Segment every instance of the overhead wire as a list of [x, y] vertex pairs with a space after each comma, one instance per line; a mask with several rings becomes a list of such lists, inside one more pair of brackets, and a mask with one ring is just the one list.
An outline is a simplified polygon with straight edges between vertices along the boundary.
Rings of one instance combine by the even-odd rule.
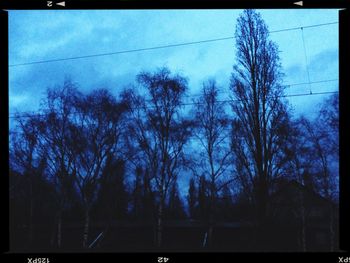
[[[9, 65], [9, 67], [25, 66], [30, 65], [72, 60], [88, 58], [121, 54], [128, 53], [139, 52], [143, 51], [160, 49], [191, 45], [213, 42], [222, 41], [232, 39], [235, 37], [233, 36], [211, 39], [188, 42], [159, 46], [143, 48], [127, 50], [105, 53], [96, 54], [63, 58], [47, 60], [36, 61]], [[305, 28], [310, 28], [324, 26], [329, 25], [338, 24], [338, 22], [330, 22], [328, 23], [317, 24], [298, 27], [288, 28], [277, 30], [269, 31], [269, 33], [276, 33], [294, 30], [301, 30], [302, 34], [302, 39], [303, 43], [305, 60], [308, 78], [308, 82], [283, 85], [284, 87], [288, 87], [302, 85], [309, 85], [310, 93], [305, 93], [284, 95], [280, 97], [295, 97], [313, 95], [318, 95], [336, 93], [339, 91], [328, 91], [313, 93], [311, 89], [311, 84], [338, 81], [338, 79], [332, 79], [316, 81], [310, 82], [310, 76], [308, 66], [308, 62], [304, 37], [303, 30]], [[16, 114], [8, 117], [11, 118], [23, 118], [32, 116], [35, 114], [24, 114], [20, 115]], [[199, 104], [195, 102], [190, 102], [188, 103], [182, 103], [181, 105], [185, 106]], [[226, 100], [218, 101], [224, 103], [229, 103], [235, 100], [229, 99], [231, 100]], [[200, 94], [194, 94], [190, 97], [200, 96]]]
[[[310, 83], [311, 79], [310, 81], [310, 75], [309, 71], [308, 60], [307, 55], [305, 42], [304, 38], [304, 34], [303, 27], [299, 28], [301, 29], [301, 34], [303, 46], [305, 62], [306, 72], [307, 72], [308, 82]], [[311, 86], [309, 83], [309, 88], [310, 94], [312, 93]]]
[[[150, 47], [140, 48], [136, 49], [124, 50], [111, 52], [94, 54], [89, 55], [77, 56], [62, 58], [43, 60], [22, 63], [10, 64], [9, 67], [29, 66], [30, 65], [49, 63], [63, 61], [83, 59], [97, 57], [116, 55], [121, 54], [139, 52], [153, 50], [169, 48], [191, 45], [207, 43], [227, 40], [234, 39], [234, 36], [225, 37], [210, 39], [200, 40], [196, 41], [179, 43]], [[298, 30], [302, 28], [310, 28], [338, 24], [338, 22], [331, 22], [327, 23], [317, 24], [298, 27], [288, 28], [277, 30], [269, 31], [269, 33], [276, 33], [294, 30]]]
[[[317, 95], [334, 94], [339, 92], [337, 91], [324, 91], [324, 92], [304, 93], [297, 94], [293, 94], [278, 96], [281, 97], [297, 97], [304, 96]], [[45, 116], [45, 114], [35, 113], [29, 113], [27, 112], [23, 113], [23, 112], [20, 114], [11, 114], [13, 115], [8, 117], [11, 118], [15, 118], [13, 119], [23, 118], [27, 118], [35, 116]], [[226, 103], [237, 102], [240, 100], [233, 99], [229, 99], [227, 100], [218, 100], [218, 103]], [[190, 102], [186, 103], [182, 103], [179, 105], [184, 106], [197, 105], [201, 105], [201, 103], [195, 102]]]

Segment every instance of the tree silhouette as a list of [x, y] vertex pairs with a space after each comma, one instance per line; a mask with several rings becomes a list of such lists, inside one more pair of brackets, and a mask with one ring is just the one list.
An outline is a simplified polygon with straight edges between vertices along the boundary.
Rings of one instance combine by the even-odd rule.
[[223, 104], [218, 101], [218, 88], [215, 81], [211, 80], [204, 84], [203, 87], [201, 97], [196, 101], [195, 116], [196, 129], [194, 135], [199, 141], [203, 152], [199, 160], [198, 169], [202, 171], [209, 184], [209, 199], [208, 206], [209, 219], [208, 240], [208, 244], [211, 245], [214, 220], [214, 217], [216, 213], [218, 193], [230, 180], [226, 173], [231, 163], [229, 159], [231, 152], [227, 141], [229, 137], [228, 126], [229, 120], [224, 108]]
[[144, 221], [152, 221], [154, 218], [156, 213], [155, 208], [155, 201], [154, 192], [151, 185], [148, 169], [144, 169], [140, 166], [137, 166], [135, 173], [135, 178], [131, 196], [132, 202], [131, 200], [132, 208], [131, 213], [133, 218]]
[[[52, 88], [47, 90], [47, 96], [42, 103], [42, 109], [43, 115], [40, 122], [41, 130], [39, 131], [40, 141], [40, 146], [47, 158], [47, 168], [46, 172], [50, 181], [54, 185], [55, 191], [55, 197], [57, 205], [55, 220], [57, 225], [55, 245], [60, 249], [62, 241], [62, 215], [64, 211], [72, 205], [74, 199], [76, 199], [76, 191], [74, 187], [74, 177], [73, 164], [75, 156], [72, 155], [71, 148], [75, 141], [74, 134], [71, 133], [70, 128], [73, 124], [75, 104], [81, 94], [77, 89], [76, 85], [67, 79], [61, 87]], [[51, 239], [52, 244], [54, 239]]]
[[83, 247], [86, 248], [88, 244], [91, 208], [97, 197], [98, 186], [102, 176], [103, 172], [108, 164], [107, 161], [117, 155], [121, 145], [119, 140], [124, 130], [123, 118], [127, 108], [123, 102], [117, 102], [115, 98], [106, 90], [103, 89], [94, 91], [85, 97], [81, 97], [76, 104], [75, 123], [71, 128], [75, 141], [71, 153], [75, 157], [74, 164], [74, 172], [76, 176], [76, 184], [80, 194], [80, 198], [84, 209], [85, 217], [83, 240]]
[[260, 15], [255, 11], [250, 9], [245, 11], [237, 20], [236, 32], [235, 34], [237, 51], [236, 55], [237, 63], [234, 67], [231, 80], [231, 89], [233, 96], [232, 109], [235, 115], [232, 134], [232, 149], [235, 155], [236, 166], [243, 175], [242, 185], [249, 188], [245, 190], [252, 193], [252, 199], [255, 205], [257, 213], [256, 217], [258, 224], [262, 224], [266, 217], [266, 207], [268, 199], [271, 180], [278, 175], [283, 163], [284, 158], [278, 158], [280, 148], [283, 144], [284, 138], [287, 133], [288, 114], [286, 105], [282, 99], [283, 88], [280, 84], [281, 74], [277, 45], [270, 41], [267, 27]]
[[188, 204], [189, 214], [190, 218], [194, 219], [197, 218], [198, 196], [198, 188], [196, 187], [196, 183], [194, 178], [191, 178], [189, 184], [188, 194], [187, 198]]
[[163, 212], [166, 200], [170, 186], [176, 181], [183, 157], [183, 148], [190, 135], [190, 121], [185, 120], [180, 114], [182, 100], [187, 88], [187, 83], [186, 79], [178, 75], [172, 76], [168, 69], [163, 68], [154, 73], [142, 73], [137, 76], [138, 83], [147, 91], [147, 97], [142, 97], [135, 94], [129, 96], [132, 103], [134, 124], [130, 129], [144, 157], [145, 166], [148, 168], [151, 179], [157, 192], [157, 228], [156, 243], [159, 248], [162, 244]]
[[[34, 230], [34, 225], [39, 217], [36, 217], [40, 208], [39, 203], [40, 194], [44, 195], [49, 192], [46, 186], [46, 178], [44, 172], [47, 164], [47, 160], [45, 155], [40, 147], [39, 137], [40, 133], [40, 115], [33, 115], [24, 120], [19, 118], [17, 123], [18, 125], [16, 131], [12, 132], [10, 138], [10, 158], [11, 156], [10, 168], [12, 172], [12, 179], [16, 176], [17, 178], [17, 182], [10, 185], [10, 194], [12, 198], [16, 205], [23, 202], [24, 215], [27, 220], [26, 224], [28, 225], [27, 246], [31, 247], [33, 242]], [[14, 181], [10, 180], [11, 184]]]
[[[298, 240], [297, 249], [306, 251], [313, 246], [312, 231], [328, 231], [330, 250], [334, 250], [336, 246], [339, 155], [339, 97], [335, 95], [324, 100], [315, 119], [293, 116], [285, 98], [282, 82], [282, 72], [277, 45], [269, 39], [268, 28], [259, 13], [249, 8], [238, 17], [235, 34], [236, 60], [231, 77], [229, 98], [221, 98], [221, 91], [214, 79], [204, 82], [199, 95], [192, 103], [187, 103], [188, 80], [180, 74], [174, 74], [167, 68], [161, 68], [153, 72], [142, 72], [137, 75], [135, 85], [115, 95], [108, 89], [98, 89], [86, 93], [79, 91], [77, 84], [68, 79], [61, 85], [48, 89], [37, 113], [16, 115], [14, 128], [10, 133], [10, 218], [11, 244], [16, 248], [42, 248], [46, 246], [59, 251], [73, 244], [78, 248], [93, 249], [98, 248], [89, 244], [112, 245], [121, 251], [133, 237], [132, 247], [149, 247], [150, 231], [154, 231], [154, 248], [166, 249], [174, 245], [177, 237], [182, 246], [191, 241], [194, 248], [202, 243], [212, 249], [218, 244], [233, 248], [250, 236], [248, 249], [265, 248], [274, 243], [275, 232], [281, 227], [283, 235], [293, 232], [288, 238]], [[105, 230], [91, 243], [91, 236], [101, 224]], [[169, 242], [164, 242], [164, 224], [169, 230]], [[323, 219], [311, 214], [322, 214], [325, 210], [328, 214]], [[317, 230], [311, 223], [313, 219], [318, 220]], [[189, 233], [193, 234], [193, 239], [182, 238]], [[186, 180], [188, 169], [194, 175]], [[188, 189], [181, 189], [189, 181]], [[173, 233], [180, 229], [186, 233]], [[204, 242], [197, 242], [204, 235]], [[213, 240], [213, 231], [218, 238]], [[187, 203], [181, 198], [185, 195]], [[166, 224], [176, 220], [175, 224]]]
[[339, 110], [338, 96], [334, 95], [326, 100], [320, 108], [319, 113], [315, 120], [311, 121], [305, 118], [301, 118], [301, 127], [305, 130], [307, 139], [311, 148], [310, 159], [312, 163], [310, 170], [313, 171], [313, 180], [317, 191], [329, 201], [329, 215], [328, 219], [329, 225], [329, 238], [330, 250], [334, 252], [335, 246], [335, 238], [336, 224], [334, 216], [335, 212], [335, 207], [333, 202], [337, 203], [338, 183], [338, 169], [337, 165], [339, 161], [339, 126], [338, 108]]
[[95, 210], [96, 218], [101, 221], [107, 221], [107, 227], [114, 220], [125, 219], [127, 214], [127, 208], [128, 194], [126, 190], [125, 181], [125, 161], [121, 159], [113, 160], [110, 156], [107, 161], [101, 176], [96, 202], [94, 206]]
[[209, 204], [210, 200], [209, 195], [210, 188], [209, 187], [209, 183], [206, 179], [204, 175], [203, 175], [199, 177], [198, 190], [198, 211], [199, 217], [200, 219], [208, 222], [209, 220]]
[[[291, 121], [288, 130], [288, 138], [283, 148], [283, 150], [288, 160], [285, 171], [285, 175], [284, 177], [297, 182], [301, 185], [307, 185], [312, 187], [313, 183], [312, 182], [313, 178], [310, 176], [309, 172], [312, 166], [312, 156], [313, 152], [306, 134], [307, 133], [303, 127], [303, 118]], [[302, 251], [307, 251], [307, 221], [309, 212], [305, 203], [306, 203], [304, 192], [299, 189], [296, 193], [297, 207], [295, 207], [293, 212], [300, 218], [300, 242]]]
[[164, 218], [175, 219], [183, 219], [187, 216], [184, 210], [184, 205], [181, 198], [178, 187], [177, 183], [173, 183], [169, 190], [168, 201], [166, 205], [165, 214]]

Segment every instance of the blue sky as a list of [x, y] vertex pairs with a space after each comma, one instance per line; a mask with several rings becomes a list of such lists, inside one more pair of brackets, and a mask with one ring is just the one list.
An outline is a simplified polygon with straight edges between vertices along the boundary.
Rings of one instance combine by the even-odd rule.
[[[14, 64], [111, 52], [233, 36], [237, 19], [242, 10], [142, 10], [56, 11], [25, 11], [9, 11], [9, 65]], [[47, 88], [62, 84], [67, 75], [79, 84], [81, 90], [86, 92], [96, 88], [109, 88], [116, 96], [120, 90], [134, 82], [136, 75], [143, 70], [152, 71], [159, 67], [167, 66], [174, 72], [184, 74], [189, 80], [189, 93], [198, 94], [203, 82], [215, 77], [223, 92], [227, 93], [232, 67], [235, 62], [234, 39], [223, 41], [164, 49], [74, 60], [9, 68], [9, 98], [10, 114], [17, 112], [37, 110]], [[338, 24], [304, 29], [305, 46], [309, 67], [310, 81], [320, 81], [338, 78]], [[285, 75], [284, 84], [304, 83], [308, 81], [301, 30], [271, 33], [270, 37], [279, 47], [282, 66]], [[324, 9], [297, 9], [283, 10], [275, 9], [273, 10], [259, 10], [270, 31], [333, 22], [338, 22], [338, 10]], [[318, 110], [317, 106], [327, 95], [316, 95], [303, 97], [293, 97], [288, 99], [296, 115], [302, 114], [312, 117]], [[310, 85], [313, 92], [334, 91], [338, 89], [337, 81]], [[286, 90], [287, 94], [308, 93], [310, 87], [307, 85], [291, 86]]]
[[[236, 19], [243, 10], [117, 10], [81, 11], [77, 10], [63, 11], [19, 11], [9, 11], [9, 65], [28, 62], [93, 54], [179, 43], [232, 36], [235, 30]], [[235, 58], [234, 39], [223, 41], [164, 49], [91, 58], [9, 68], [9, 93], [10, 113], [36, 110], [45, 92], [46, 88], [61, 84], [66, 76], [71, 76], [80, 86], [83, 91], [104, 87], [111, 89], [114, 94], [134, 81], [136, 74], [143, 70], [153, 70], [158, 67], [167, 66], [174, 72], [182, 73], [189, 78], [190, 93], [197, 93], [203, 81], [209, 78], [215, 78], [224, 91], [228, 91], [228, 85]], [[338, 78], [338, 24], [331, 25], [304, 29], [304, 35], [311, 82]], [[278, 43], [283, 70], [285, 74], [284, 83], [289, 84], [308, 82], [301, 30], [271, 33], [271, 39]], [[296, 9], [258, 10], [267, 24], [270, 31], [276, 30], [338, 21], [338, 10], [333, 9]], [[325, 95], [291, 98], [289, 99], [296, 113], [312, 113], [315, 109], [315, 105], [323, 99]], [[338, 90], [338, 82], [319, 83], [311, 86], [313, 92]], [[302, 93], [310, 91], [308, 85], [293, 86], [285, 91], [288, 94]]]

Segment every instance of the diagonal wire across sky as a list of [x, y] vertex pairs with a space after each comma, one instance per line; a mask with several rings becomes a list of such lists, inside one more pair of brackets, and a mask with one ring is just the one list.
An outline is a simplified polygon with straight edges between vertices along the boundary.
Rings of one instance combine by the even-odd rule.
[[[179, 43], [149, 47], [134, 49], [118, 51], [111, 52], [105, 53], [100, 53], [87, 55], [70, 57], [53, 59], [43, 60], [13, 64], [10, 64], [9, 67], [13, 67], [26, 66], [38, 64], [50, 63], [62, 61], [84, 59], [96, 57], [108, 56], [121, 54], [130, 53], [147, 51], [160, 49], [171, 48], [182, 46], [201, 44], [205, 43], [222, 41], [234, 39], [234, 36], [228, 36], [228, 37], [200, 40], [196, 41]], [[288, 28], [277, 30], [269, 31], [269, 33], [276, 33], [295, 30], [302, 30], [306, 28], [320, 27], [329, 25], [338, 24], [338, 22], [330, 22], [328, 23], [317, 24], [298, 27]]]
[[[87, 55], [53, 59], [41, 60], [14, 64], [10, 64], [9, 67], [12, 68], [23, 66], [29, 66], [39, 64], [51, 63], [63, 61], [85, 59], [97, 57], [108, 56], [129, 53], [149, 51], [153, 50], [171, 48], [190, 45], [194, 45], [222, 41], [231, 40], [235, 38], [234, 36], [228, 36], [219, 38], [199, 40], [198, 41], [186, 42], [148, 47], [110, 52], [106, 53], [99, 53]], [[300, 30], [304, 33], [303, 29], [310, 28], [326, 26], [331, 25], [338, 24], [338, 22], [330, 22], [326, 23], [322, 23], [316, 24], [297, 27], [288, 28], [277, 30], [269, 31], [270, 34], [276, 33], [296, 30]], [[296, 83], [284, 85], [284, 87], [287, 87], [303, 85], [307, 85], [311, 86], [311, 84], [321, 83], [334, 82], [338, 81], [338, 78], [321, 80], [311, 82], [309, 77], [308, 82]], [[288, 94], [281, 97], [300, 97], [305, 96], [316, 95], [331, 94], [338, 93], [338, 91], [322, 91], [324, 92]], [[11, 114], [8, 118], [24, 118], [29, 117], [35, 114], [28, 112], [23, 112], [20, 114]], [[181, 104], [184, 106], [199, 104], [195, 102], [189, 102]], [[229, 103], [234, 101], [233, 99], [219, 101], [222, 103]], [[201, 94], [192, 94], [186, 98], [193, 98]], [[306, 57], [305, 42], [304, 44], [304, 52]]]

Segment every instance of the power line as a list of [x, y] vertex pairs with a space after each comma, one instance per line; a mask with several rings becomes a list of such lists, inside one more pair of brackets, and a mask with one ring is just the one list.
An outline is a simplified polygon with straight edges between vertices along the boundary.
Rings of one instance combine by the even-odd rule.
[[[304, 85], [321, 83], [334, 82], [340, 80], [338, 79], [327, 79], [329, 80], [324, 80], [309, 82], [294, 83], [292, 84], [283, 85], [283, 87], [287, 87]], [[293, 97], [300, 96], [313, 95], [317, 95], [333, 93], [338, 93], [338, 91], [333, 91], [335, 92], [330, 91], [332, 92], [325, 92], [313, 93], [311, 94], [309, 93], [293, 94], [281, 96], [282, 97]], [[17, 118], [17, 116], [19, 116], [19, 118], [25, 117], [29, 117], [34, 116], [34, 114], [28, 113], [24, 115], [11, 116], [8, 117], [11, 118]], [[182, 103], [181, 105], [185, 106], [199, 104], [194, 102], [190, 102], [188, 103]], [[201, 96], [201, 94], [190, 94], [192, 95], [184, 96], [188, 98]], [[226, 103], [231, 102], [234, 100], [221, 100], [220, 103]], [[219, 92], [222, 94], [227, 93], [225, 92]]]
[[159, 49], [169, 48], [174, 47], [204, 43], [219, 41], [226, 40], [234, 38], [235, 37], [226, 37], [222, 38], [212, 39], [198, 41], [182, 43], [160, 46], [144, 48], [134, 49], [130, 50], [118, 51], [114, 52], [97, 54], [81, 56], [73, 57], [58, 59], [47, 60], [31, 62], [16, 64], [9, 65], [9, 67], [23, 66], [27, 65], [40, 64], [54, 62], [70, 60], [81, 59], [95, 57], [106, 56], [120, 54], [137, 52], [144, 51]]
[[330, 22], [328, 23], [317, 24], [311, 25], [298, 27], [283, 29], [279, 30], [269, 31], [269, 33], [275, 33], [287, 31], [298, 30], [302, 28], [310, 28], [329, 25], [336, 24], [338, 24], [338, 22]]
[[[279, 97], [296, 97], [303, 96], [318, 95], [331, 94], [338, 93], [338, 91], [324, 91], [326, 92], [309, 93], [305, 93], [293, 94], [278, 96]], [[240, 100], [235, 99], [231, 99], [229, 100], [222, 100], [217, 102], [222, 103], [226, 103], [235, 102], [239, 102]], [[194, 104], [199, 104], [197, 103], [191, 103]], [[190, 104], [189, 102], [188, 104]]]
[[[201, 40], [197, 41], [180, 43], [176, 44], [172, 44], [159, 46], [143, 48], [127, 50], [96, 54], [87, 55], [64, 58], [45, 60], [29, 62], [14, 64], [9, 65], [9, 67], [27, 66], [29, 65], [49, 63], [62, 61], [82, 59], [90, 58], [95, 57], [107, 56], [121, 54], [139, 52], [152, 50], [169, 48], [182, 46], [199, 44], [213, 42], [222, 41], [232, 39], [234, 39], [234, 36], [225, 37], [212, 39]], [[298, 30], [304, 28], [308, 28], [317, 27], [335, 24], [338, 24], [338, 22], [328, 22], [330, 23], [317, 24], [300, 27], [282, 29], [280, 30], [269, 31], [269, 33], [276, 33], [294, 30]]]
[[[305, 64], [307, 73], [308, 81], [310, 83], [310, 77], [308, 64], [308, 60], [307, 55], [305, 42], [304, 37], [303, 27], [299, 28], [301, 29], [301, 33], [303, 45], [304, 52]], [[309, 83], [309, 89], [311, 94], [312, 93], [311, 86], [310, 84]]]
[[[312, 93], [308, 93], [292, 94], [279, 96], [282, 97], [291, 97], [310, 96], [319, 95], [330, 94], [334, 94], [339, 92], [337, 91], [326, 91], [322, 92]], [[39, 114], [27, 113], [23, 114], [22, 112], [22, 115], [9, 116], [9, 118], [15, 118], [13, 119], [24, 118], [28, 118], [34, 116], [46, 116], [43, 114]], [[222, 103], [229, 103], [237, 101], [239, 101], [240, 100], [230, 99], [228, 100], [221, 100], [217, 102]], [[180, 105], [184, 106], [197, 105], [201, 103], [198, 103], [194, 102], [191, 102], [187, 103], [181, 103]], [[14, 115], [13, 113], [12, 115]]]
[[310, 82], [298, 83], [284, 85], [284, 87], [296, 86], [305, 85], [312, 84], [321, 83], [332, 82], [340, 80], [338, 79], [329, 79], [327, 80], [323, 80]]
[[297, 94], [293, 94], [281, 96], [282, 97], [291, 97], [304, 96], [317, 95], [330, 94], [334, 94], [339, 92], [337, 91], [327, 91], [323, 92], [317, 92], [311, 93]]
[[[282, 87], [289, 88], [293, 86], [298, 86], [314, 84], [324, 83], [331, 82], [339, 81], [339, 79], [328, 79], [326, 80], [315, 81], [307, 82], [294, 83], [290, 84], [282, 85]], [[202, 95], [200, 94], [192, 94], [188, 96], [186, 97], [197, 97]], [[218, 93], [223, 94], [228, 93], [224, 91], [219, 91]]]

